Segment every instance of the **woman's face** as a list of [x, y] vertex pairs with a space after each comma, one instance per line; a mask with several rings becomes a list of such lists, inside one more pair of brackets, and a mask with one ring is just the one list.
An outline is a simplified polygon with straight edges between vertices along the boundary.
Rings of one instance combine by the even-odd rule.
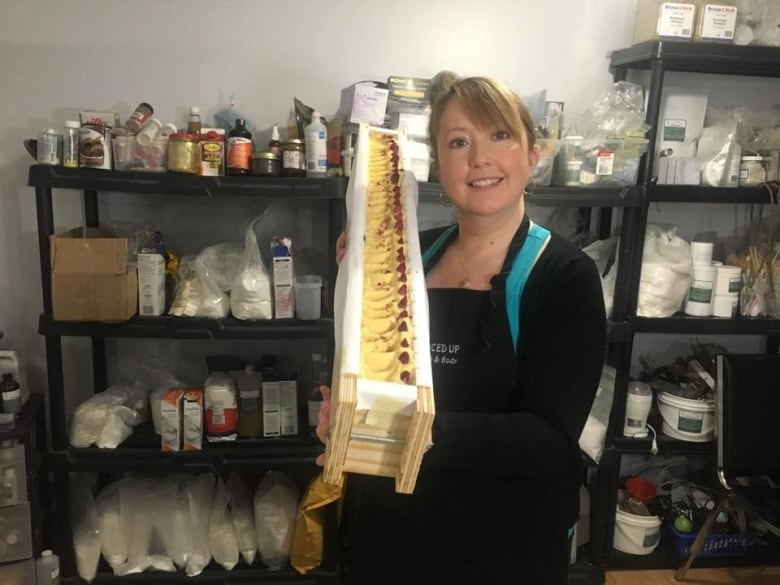
[[525, 135], [512, 137], [509, 129], [497, 126], [477, 127], [467, 114], [459, 98], [452, 98], [440, 116], [438, 135], [436, 137], [438, 153], [437, 175], [453, 203], [459, 208], [460, 212], [480, 216], [492, 216], [517, 207], [530, 176], [538, 160], [538, 149], [534, 148], [529, 152]]

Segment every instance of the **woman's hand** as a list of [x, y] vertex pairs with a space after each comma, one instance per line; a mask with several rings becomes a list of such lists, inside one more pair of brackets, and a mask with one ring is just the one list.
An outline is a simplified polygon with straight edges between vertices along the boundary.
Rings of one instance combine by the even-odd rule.
[[340, 264], [346, 252], [347, 236], [346, 232], [342, 231], [337, 239], [336, 246], [336, 260], [337, 264]]
[[[331, 390], [328, 386], [322, 385], [320, 388], [323, 398], [320, 408], [318, 420], [318, 424], [316, 430], [316, 434], [323, 444], [327, 444], [328, 434], [330, 423], [330, 404]], [[321, 453], [316, 459], [316, 464], [322, 466], [324, 465], [325, 457], [325, 453]], [[343, 233], [344, 239], [347, 237]]]

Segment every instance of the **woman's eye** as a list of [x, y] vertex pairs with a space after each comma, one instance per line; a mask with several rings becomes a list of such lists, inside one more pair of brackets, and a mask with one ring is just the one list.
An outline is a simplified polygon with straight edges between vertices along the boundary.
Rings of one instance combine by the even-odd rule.
[[510, 139], [511, 135], [508, 131], [504, 130], [498, 130], [494, 132], [493, 137], [496, 140], [503, 140]]
[[467, 141], [463, 138], [455, 138], [451, 140], [450, 139], [449, 146], [451, 148], [461, 148], [467, 145]]

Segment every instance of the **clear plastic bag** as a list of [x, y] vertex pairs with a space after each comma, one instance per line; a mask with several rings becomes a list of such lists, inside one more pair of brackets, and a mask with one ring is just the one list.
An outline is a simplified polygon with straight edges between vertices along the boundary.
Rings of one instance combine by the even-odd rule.
[[127, 561], [127, 547], [124, 528], [123, 530], [122, 514], [119, 496], [119, 489], [122, 482], [114, 482], [104, 487], [99, 494], [96, 502], [99, 519], [101, 549], [103, 556], [111, 568], [115, 571]]
[[[194, 481], [194, 475], [178, 474], [163, 479], [160, 486], [161, 514], [158, 524], [163, 548], [176, 566], [180, 569], [184, 569], [189, 561], [192, 548], [192, 523], [189, 498], [187, 486]], [[167, 526], [167, 530], [163, 525]]]
[[644, 90], [640, 85], [624, 81], [615, 83], [603, 92], [591, 106], [579, 117], [566, 133], [569, 136], [580, 136], [587, 140], [602, 140], [610, 138], [642, 137], [649, 128], [645, 121], [644, 104]]
[[94, 444], [102, 448], [115, 448], [132, 433], [132, 427], [140, 422], [140, 415], [133, 409], [127, 405], [132, 403], [133, 391], [128, 387], [112, 387], [96, 394], [79, 405], [74, 412], [69, 438], [71, 446], [79, 448], [85, 448]]
[[611, 366], [604, 364], [597, 392], [583, 430], [579, 438], [579, 448], [598, 464], [603, 453], [607, 429], [614, 397], [616, 370]]
[[209, 524], [215, 485], [214, 474], [204, 474], [199, 476], [187, 487], [192, 531], [191, 548], [191, 554], [188, 560], [185, 571], [187, 576], [192, 577], [199, 575], [209, 563], [211, 559], [209, 544]]
[[194, 258], [183, 260], [180, 269], [180, 281], [174, 292], [174, 298], [170, 311], [170, 315], [214, 318], [214, 319], [227, 317], [230, 311], [230, 298], [228, 293], [243, 263], [243, 247], [235, 244], [224, 243], [206, 247]]
[[280, 570], [288, 565], [291, 542], [300, 498], [300, 490], [286, 474], [276, 471], [270, 471], [265, 476], [258, 487], [254, 498], [254, 509], [256, 534], [261, 560], [271, 570]]
[[229, 572], [238, 564], [239, 556], [239, 546], [235, 529], [231, 520], [229, 511], [230, 499], [222, 478], [217, 477], [216, 484], [216, 491], [213, 499], [208, 532], [209, 549], [213, 559]]
[[679, 310], [688, 292], [693, 277], [692, 272], [693, 265], [689, 243], [676, 235], [676, 227], [664, 227], [654, 224], [648, 224], [646, 230], [638, 297], [637, 315], [644, 317], [669, 317]]
[[237, 538], [240, 553], [246, 564], [250, 566], [255, 562], [257, 551], [257, 541], [255, 531], [254, 515], [250, 492], [243, 480], [236, 474], [232, 474], [228, 477], [227, 488], [230, 499], [230, 511], [231, 519]]
[[231, 295], [231, 309], [234, 316], [240, 319], [271, 319], [273, 315], [273, 309], [271, 277], [262, 260], [255, 232], [256, 223], [264, 216], [260, 216], [251, 222], [246, 232], [242, 267], [232, 284]]
[[101, 545], [98, 515], [92, 493], [91, 488], [85, 480], [75, 482], [72, 498], [73, 530], [73, 540], [77, 572], [80, 577], [88, 583], [92, 582], [96, 576], [101, 550]]

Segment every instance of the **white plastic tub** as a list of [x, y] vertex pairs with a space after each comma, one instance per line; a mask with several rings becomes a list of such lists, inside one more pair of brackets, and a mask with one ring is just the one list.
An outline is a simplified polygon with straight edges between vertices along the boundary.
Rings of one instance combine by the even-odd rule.
[[660, 540], [661, 519], [657, 516], [642, 516], [626, 513], [617, 508], [613, 541], [613, 546], [616, 550], [633, 555], [648, 555], [654, 551]]
[[679, 440], [695, 442], [705, 442], [714, 439], [714, 417], [715, 406], [713, 400], [695, 400], [685, 399], [662, 391], [658, 396], [659, 409], [663, 420], [662, 432], [666, 435]]

